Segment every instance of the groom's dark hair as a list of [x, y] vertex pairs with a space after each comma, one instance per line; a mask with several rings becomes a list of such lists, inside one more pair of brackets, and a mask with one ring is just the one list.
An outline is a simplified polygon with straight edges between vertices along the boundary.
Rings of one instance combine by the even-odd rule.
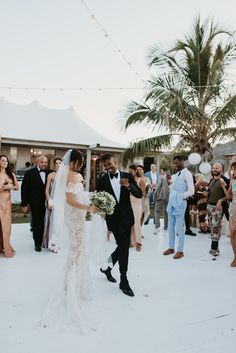
[[111, 153], [107, 153], [105, 154], [101, 157], [101, 161], [104, 162], [111, 159], [112, 157], [113, 159], [113, 157]]

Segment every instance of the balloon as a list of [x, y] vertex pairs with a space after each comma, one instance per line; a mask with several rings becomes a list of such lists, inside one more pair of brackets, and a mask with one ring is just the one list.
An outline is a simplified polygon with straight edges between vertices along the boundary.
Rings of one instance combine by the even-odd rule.
[[191, 165], [196, 165], [200, 163], [201, 161], [201, 155], [198, 153], [192, 153], [188, 156], [188, 160]]
[[209, 174], [211, 171], [211, 165], [209, 163], [205, 162], [204, 162], [200, 164], [199, 167], [199, 171], [203, 174]]

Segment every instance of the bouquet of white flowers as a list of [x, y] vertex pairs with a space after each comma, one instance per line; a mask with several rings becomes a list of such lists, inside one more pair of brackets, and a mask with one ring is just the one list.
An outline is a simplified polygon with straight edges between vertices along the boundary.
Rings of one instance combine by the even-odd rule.
[[116, 202], [113, 196], [107, 192], [103, 191], [97, 192], [95, 191], [93, 195], [91, 196], [90, 200], [91, 204], [95, 206], [99, 209], [98, 214], [102, 216], [101, 217], [105, 218], [106, 215], [113, 215], [116, 203]]

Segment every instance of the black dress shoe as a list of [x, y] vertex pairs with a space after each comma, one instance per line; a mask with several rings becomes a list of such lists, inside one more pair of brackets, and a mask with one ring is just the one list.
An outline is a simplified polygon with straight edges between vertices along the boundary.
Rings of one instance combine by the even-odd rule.
[[41, 252], [41, 246], [35, 246], [35, 251], [37, 252]]
[[119, 286], [120, 288], [123, 292], [125, 294], [131, 297], [134, 297], [134, 293], [130, 287], [129, 285], [124, 285], [124, 287], [121, 283]]
[[193, 230], [190, 229], [188, 230], [186, 230], [185, 233], [187, 235], [194, 236], [198, 235], [195, 233], [191, 231]]
[[100, 267], [100, 271], [106, 275], [108, 281], [115, 283], [116, 281], [116, 280], [111, 274], [111, 270], [109, 267], [105, 270], [104, 270], [101, 268]]

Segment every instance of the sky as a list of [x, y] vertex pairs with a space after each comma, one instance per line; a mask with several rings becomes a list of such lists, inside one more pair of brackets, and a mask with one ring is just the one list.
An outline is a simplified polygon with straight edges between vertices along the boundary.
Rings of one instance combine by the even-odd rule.
[[[123, 128], [124, 124], [123, 110], [128, 103], [133, 100], [141, 100], [144, 95], [143, 80], [150, 78], [150, 71], [147, 66], [147, 53], [151, 46], [158, 43], [172, 43], [177, 38], [181, 38], [190, 28], [194, 18], [199, 14], [204, 18], [212, 16], [220, 23], [231, 29], [236, 29], [236, 3], [232, 0], [175, 0], [169, 1], [149, 0], [26, 0], [0, 0], [0, 43], [1, 47], [0, 66], [0, 96], [11, 102], [26, 104], [36, 100], [47, 107], [66, 109], [73, 106], [79, 116], [91, 126], [104, 135], [116, 141], [127, 143], [137, 138], [150, 136], [150, 132], [143, 128], [131, 128], [125, 133]], [[9, 89], [4, 87], [33, 88], [83, 88], [82, 90], [51, 90]], [[86, 4], [110, 36], [106, 37], [84, 5]], [[124, 54], [135, 70], [122, 58], [120, 53]], [[120, 52], [111, 44], [110, 40], [122, 51]], [[119, 90], [103, 88], [121, 88], [131, 88]], [[96, 90], [86, 90], [85, 88], [96, 88]]]

